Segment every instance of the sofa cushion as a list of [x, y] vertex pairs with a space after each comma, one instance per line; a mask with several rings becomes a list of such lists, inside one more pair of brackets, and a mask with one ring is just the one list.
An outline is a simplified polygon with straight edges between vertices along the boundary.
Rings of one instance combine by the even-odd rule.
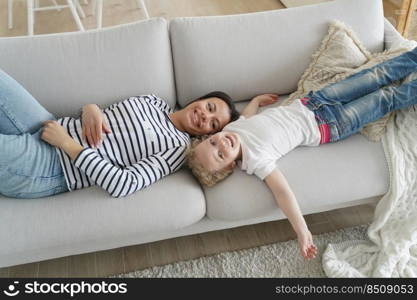
[[87, 103], [96, 103], [106, 106], [132, 96], [154, 93], [168, 102], [171, 106], [175, 106], [175, 90], [167, 22], [160, 18], [98, 30], [25, 37], [0, 38], [0, 67], [24, 86], [45, 108], [58, 117], [74, 115], [78, 113], [81, 106]]
[[364, 46], [372, 52], [382, 51], [384, 46], [384, 20], [381, 0], [339, 0], [316, 5], [299, 7], [256, 13], [231, 16], [198, 17], [173, 19], [170, 25], [170, 32], [172, 47], [178, 100], [181, 105], [185, 105], [187, 101], [212, 90], [222, 90], [229, 93], [237, 101], [248, 99], [257, 94], [271, 92], [285, 95], [295, 90], [300, 77], [310, 63], [311, 55], [318, 48], [323, 37], [327, 33], [329, 20], [337, 19], [351, 26], [363, 42]]
[[[357, 134], [347, 139], [331, 144], [322, 145], [318, 147], [299, 147], [292, 151], [284, 157], [277, 161], [277, 166], [287, 179], [296, 197], [302, 211], [321, 211], [339, 204], [378, 196], [387, 192], [389, 185], [389, 174], [382, 144], [371, 142], [361, 135]], [[207, 204], [207, 216], [212, 219], [219, 220], [240, 220], [264, 216], [278, 209], [273, 196], [266, 184], [255, 176], [251, 176], [236, 168], [233, 174], [223, 181], [211, 188], [204, 188]], [[281, 96], [281, 101], [285, 101], [287, 96]], [[239, 104], [238, 108], [244, 106]]]
[[[94, 251], [124, 246], [135, 243], [144, 236], [148, 235], [173, 231], [186, 227], [199, 221], [205, 216], [206, 207], [203, 192], [190, 174], [185, 169], [166, 177], [144, 190], [127, 197], [118, 199], [109, 197], [106, 192], [98, 187], [94, 187], [40, 199], [15, 199], [0, 197], [0, 239], [2, 243], [0, 250], [0, 266], [4, 266], [55, 257]], [[181, 188], [181, 197], [176, 197], [179, 184]]]

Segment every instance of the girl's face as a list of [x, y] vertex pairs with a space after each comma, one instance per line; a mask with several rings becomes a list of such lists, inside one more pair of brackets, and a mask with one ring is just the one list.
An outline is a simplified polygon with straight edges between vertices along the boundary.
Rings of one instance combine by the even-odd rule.
[[233, 169], [236, 165], [235, 161], [241, 158], [241, 143], [240, 139], [238, 135], [232, 132], [220, 132], [208, 138], [196, 146], [195, 151], [195, 155], [196, 159], [200, 162], [205, 169], [211, 172], [219, 171], [226, 169]]

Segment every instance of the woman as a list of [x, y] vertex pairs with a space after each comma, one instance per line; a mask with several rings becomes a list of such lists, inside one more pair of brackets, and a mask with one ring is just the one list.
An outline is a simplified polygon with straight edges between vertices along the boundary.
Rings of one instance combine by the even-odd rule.
[[144, 188], [180, 168], [185, 158], [185, 151], [189, 145], [190, 135], [201, 135], [218, 132], [229, 122], [239, 117], [230, 97], [221, 92], [213, 92], [194, 101], [184, 108], [175, 112], [161, 99], [153, 95], [133, 97], [112, 105], [102, 111], [95, 105], [90, 104], [83, 107], [82, 119], [67, 117], [55, 121], [55, 117], [43, 108], [22, 86], [4, 72], [0, 71], [0, 193], [8, 197], [23, 198], [38, 198], [95, 185], [99, 185], [115, 197], [122, 197]]

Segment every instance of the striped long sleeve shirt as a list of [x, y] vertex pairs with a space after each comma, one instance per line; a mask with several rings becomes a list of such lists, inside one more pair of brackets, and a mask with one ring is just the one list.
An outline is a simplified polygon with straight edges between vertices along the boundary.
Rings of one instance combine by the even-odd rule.
[[69, 190], [75, 190], [94, 185], [98, 185], [107, 191], [114, 197], [123, 197], [148, 186], [165, 176], [174, 172], [179, 169], [185, 160], [185, 153], [190, 140], [189, 135], [178, 130], [170, 120], [168, 114], [173, 112], [166, 102], [154, 95], [133, 97], [112, 105], [103, 110], [104, 118], [112, 132], [103, 134], [103, 140], [101, 145], [94, 149], [85, 141], [81, 139], [82, 133], [81, 118], [77, 119], [69, 117], [65, 117], [58, 120], [74, 140], [81, 144], [84, 148], [73, 161], [65, 152], [56, 147], [66, 179]]

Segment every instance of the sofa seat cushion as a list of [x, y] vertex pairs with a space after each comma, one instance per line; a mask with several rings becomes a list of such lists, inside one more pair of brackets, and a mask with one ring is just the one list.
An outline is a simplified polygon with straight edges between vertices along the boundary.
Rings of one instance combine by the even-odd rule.
[[273, 93], [286, 94], [296, 90], [298, 80], [310, 63], [312, 54], [317, 50], [328, 29], [329, 21], [337, 19], [351, 26], [367, 49], [372, 52], [381, 52], [384, 48], [384, 23], [382, 3], [380, 0], [338, 0], [310, 6], [305, 6], [243, 15], [181, 18], [173, 19], [170, 24], [170, 30], [178, 100], [183, 107], [189, 100], [213, 90], [223, 90], [239, 101], [248, 99], [257, 94], [273, 92]]
[[14, 78], [28, 90], [46, 109], [57, 117], [78, 115], [81, 106], [88, 103], [96, 103], [102, 106], [107, 106], [131, 96], [147, 94], [155, 94], [165, 100], [173, 107], [175, 106], [175, 91], [171, 52], [167, 21], [161, 18], [147, 20], [98, 30], [31, 36], [0, 38], [0, 68]]
[[[193, 177], [184, 169], [172, 175], [168, 176], [146, 189], [127, 197], [118, 199], [110, 197], [107, 193], [98, 187], [94, 187], [40, 199], [16, 199], [0, 197], [0, 240], [3, 241], [0, 250], [0, 266], [9, 265], [17, 262], [22, 263], [40, 259], [44, 257], [48, 258], [125, 246], [127, 240], [132, 242], [149, 234], [174, 231], [200, 221], [205, 215], [206, 210], [203, 192]], [[179, 196], [178, 186], [181, 187]], [[88, 244], [90, 248], [84, 246]]]
[[[333, 144], [328, 144], [317, 147], [299, 147], [277, 161], [277, 166], [287, 179], [299, 203], [301, 210], [305, 212], [325, 210], [329, 207], [336, 207], [338, 203], [349, 202], [382, 195], [388, 191], [389, 183], [389, 172], [382, 144], [371, 142], [361, 135], [357, 134], [347, 139]], [[223, 181], [210, 188], [204, 188], [207, 204], [207, 216], [212, 219], [223, 220], [239, 220], [264, 216], [278, 209], [272, 194], [266, 184], [255, 176], [251, 176], [236, 168], [233, 174]], [[281, 96], [281, 101], [285, 101], [286, 97]], [[238, 107], [242, 108], [243, 104], [239, 103]]]

